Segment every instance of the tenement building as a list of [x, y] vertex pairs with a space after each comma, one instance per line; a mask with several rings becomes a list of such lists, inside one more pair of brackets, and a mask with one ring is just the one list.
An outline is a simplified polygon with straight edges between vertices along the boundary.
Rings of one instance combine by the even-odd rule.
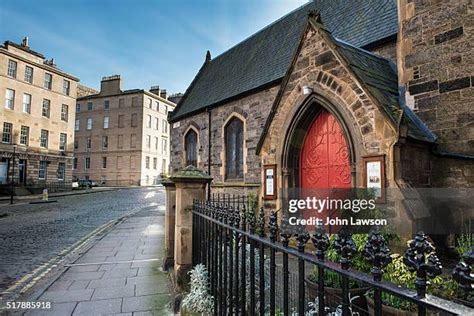
[[74, 176], [79, 179], [91, 179], [106, 185], [149, 185], [156, 184], [161, 176], [168, 173], [170, 159], [169, 150], [169, 139], [170, 131], [167, 119], [168, 113], [174, 110], [175, 104], [168, 100], [167, 91], [156, 86], [147, 91], [138, 89], [121, 90], [121, 76], [116, 75], [102, 78], [100, 91], [90, 94], [92, 90], [81, 87], [84, 96], [77, 98], [75, 126], [74, 153]]
[[0, 147], [0, 184], [13, 183], [26, 186], [47, 182], [64, 182], [71, 181], [72, 175], [74, 127], [74, 114], [73, 110], [76, 100], [76, 87], [79, 80], [73, 76], [59, 69], [55, 64], [53, 59], [46, 60], [44, 56], [30, 48], [28, 38], [24, 38], [20, 45], [7, 40], [0, 48], [0, 95], [4, 96], [0, 111], [0, 128], [2, 129]]
[[[474, 182], [473, 65], [472, 54], [473, 30], [471, 1], [357, 0], [353, 1], [314, 0], [284, 16], [215, 58], [208, 52], [202, 66], [168, 120], [172, 125], [171, 161], [173, 172], [191, 164], [207, 172], [213, 177], [211, 192], [239, 193], [256, 192], [261, 204], [277, 209], [282, 207], [279, 192], [287, 188], [335, 188], [374, 187], [382, 194], [388, 188], [472, 187]], [[400, 216], [411, 216], [407, 206], [399, 205]]]

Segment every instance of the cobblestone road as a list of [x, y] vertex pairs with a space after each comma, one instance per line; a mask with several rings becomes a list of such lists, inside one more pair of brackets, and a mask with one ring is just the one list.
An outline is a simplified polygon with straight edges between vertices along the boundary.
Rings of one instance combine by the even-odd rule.
[[58, 255], [62, 251], [102, 225], [110, 221], [118, 218], [130, 212], [164, 205], [164, 189], [150, 188], [122, 189], [115, 191], [57, 198], [58, 203], [42, 204], [32, 204], [24, 203], [12, 206], [0, 205], [0, 266], [0, 292], [29, 272]]

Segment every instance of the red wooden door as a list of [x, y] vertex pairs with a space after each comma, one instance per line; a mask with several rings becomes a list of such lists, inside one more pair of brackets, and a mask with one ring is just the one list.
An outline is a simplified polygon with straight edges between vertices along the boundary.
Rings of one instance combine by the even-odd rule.
[[350, 170], [348, 148], [344, 133], [336, 118], [327, 111], [323, 110], [317, 116], [309, 128], [302, 147], [300, 158], [300, 188], [308, 189], [313, 188], [325, 189], [330, 188], [351, 188], [351, 175]]

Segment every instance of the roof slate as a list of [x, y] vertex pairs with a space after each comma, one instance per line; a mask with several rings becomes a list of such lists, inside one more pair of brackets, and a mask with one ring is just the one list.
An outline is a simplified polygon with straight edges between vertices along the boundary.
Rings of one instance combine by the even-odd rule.
[[401, 110], [398, 103], [399, 90], [398, 89], [398, 78], [395, 65], [389, 60], [353, 46], [340, 40], [332, 38], [338, 50], [343, 56], [351, 69], [354, 73], [361, 81], [369, 91], [368, 92], [376, 99], [383, 110], [396, 125], [402, 111]]
[[377, 101], [380, 107], [396, 126], [400, 120], [408, 126], [408, 136], [415, 139], [430, 142], [434, 142], [437, 138], [408, 107], [404, 106], [404, 102], [400, 102], [400, 98], [396, 65], [391, 61], [362, 49], [353, 46], [338, 39], [332, 38], [338, 50], [343, 56], [351, 69], [368, 91]]
[[214, 106], [231, 98], [272, 83], [283, 78], [291, 62], [306, 24], [308, 12], [313, 9], [319, 11], [322, 20], [327, 29], [336, 37], [360, 47], [372, 44], [394, 35], [398, 32], [396, 0], [315, 0], [291, 12], [215, 58], [205, 63], [187, 90], [183, 98], [176, 108], [170, 115], [170, 120], [175, 121], [190, 114], [198, 112], [207, 107]]

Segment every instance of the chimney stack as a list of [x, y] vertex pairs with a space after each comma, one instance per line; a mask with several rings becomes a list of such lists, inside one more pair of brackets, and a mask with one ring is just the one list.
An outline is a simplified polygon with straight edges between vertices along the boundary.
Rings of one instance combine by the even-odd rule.
[[181, 100], [183, 96], [183, 93], [177, 93], [170, 95], [167, 99], [173, 103], [178, 104]]
[[160, 92], [160, 97], [164, 99], [167, 99], [167, 93], [166, 89], [162, 89]]
[[21, 46], [28, 48], [29, 46], [29, 39], [27, 36], [23, 38]]
[[102, 78], [101, 84], [100, 95], [112, 95], [121, 93], [121, 79], [120, 75], [113, 75], [111, 76], [107, 76]]
[[152, 93], [158, 96], [160, 96], [160, 89], [159, 85], [155, 85], [157, 86], [152, 86], [149, 91], [151, 92], [149, 93]]
[[56, 66], [54, 58], [49, 59], [45, 60], [45, 62], [43, 62], [47, 65], [54, 67]]

